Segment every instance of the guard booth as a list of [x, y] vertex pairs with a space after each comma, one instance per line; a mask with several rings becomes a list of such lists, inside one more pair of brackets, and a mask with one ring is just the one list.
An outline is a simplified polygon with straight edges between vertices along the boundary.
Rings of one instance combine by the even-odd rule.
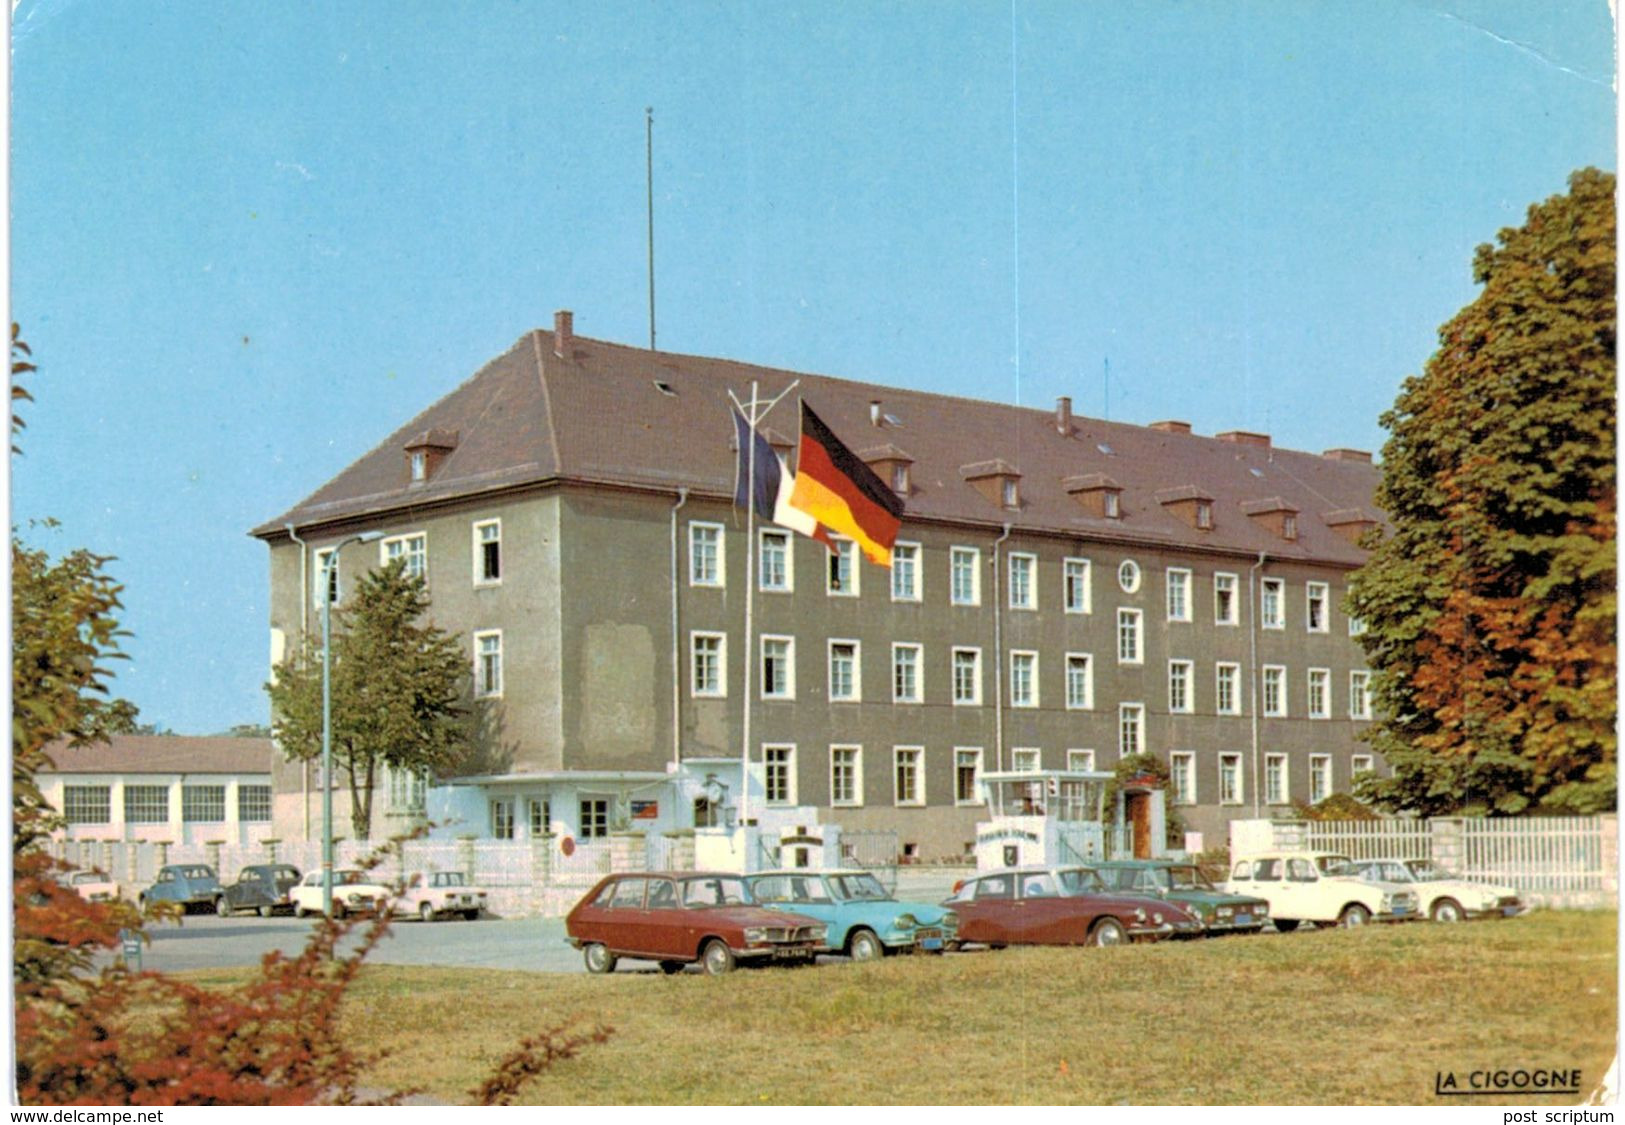
[[1098, 771], [1066, 770], [986, 772], [982, 777], [991, 817], [978, 825], [975, 850], [977, 866], [981, 870], [1023, 865], [1051, 865], [1094, 862], [1108, 858], [1104, 813], [1104, 790], [1113, 775]]
[[1141, 859], [1156, 858], [1167, 854], [1166, 797], [1161, 780], [1153, 774], [1146, 773], [1128, 778], [1119, 787], [1116, 795], [1114, 855]]

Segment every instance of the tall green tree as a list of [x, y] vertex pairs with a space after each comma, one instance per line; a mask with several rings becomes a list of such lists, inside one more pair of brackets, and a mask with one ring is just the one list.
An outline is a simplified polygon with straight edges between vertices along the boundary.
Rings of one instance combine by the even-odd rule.
[[[406, 574], [402, 560], [363, 575], [349, 599], [333, 613], [331, 689], [332, 751], [335, 764], [348, 775], [353, 831], [358, 839], [370, 838], [373, 794], [383, 766], [427, 775], [448, 770], [464, 756], [470, 739], [464, 698], [470, 670], [459, 638], [425, 621], [431, 603], [423, 579]], [[309, 640], [277, 666], [274, 680], [266, 686], [271, 702], [274, 734], [285, 753], [294, 760], [319, 760], [322, 742], [321, 648], [318, 640]]]
[[1588, 168], [1571, 175], [1569, 192], [1530, 207], [1525, 224], [1478, 248], [1472, 269], [1481, 294], [1439, 330], [1440, 346], [1419, 377], [1409, 377], [1383, 423], [1390, 432], [1377, 499], [1393, 523], [1352, 585], [1349, 610], [1368, 625], [1363, 638], [1381, 716], [1368, 735], [1394, 771], [1389, 779], [1366, 778], [1356, 792], [1383, 807], [1437, 814], [1460, 811], [1585, 813], [1614, 808], [1616, 796], [1615, 486], [1616, 286], [1614, 175]]

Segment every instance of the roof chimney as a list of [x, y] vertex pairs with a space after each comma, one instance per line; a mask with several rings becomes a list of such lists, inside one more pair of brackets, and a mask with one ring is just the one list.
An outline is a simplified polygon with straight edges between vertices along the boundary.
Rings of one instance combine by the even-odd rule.
[[573, 313], [569, 310], [561, 310], [555, 312], [554, 341], [554, 350], [556, 355], [566, 359], [570, 356], [573, 336]]
[[1192, 432], [1191, 424], [1185, 421], [1171, 420], [1165, 420], [1151, 423], [1149, 428], [1155, 431], [1169, 433], [1188, 434]]
[[1270, 435], [1252, 432], [1235, 430], [1220, 433], [1215, 436], [1220, 441], [1269, 449], [1272, 445]]
[[1070, 436], [1072, 428], [1072, 399], [1067, 396], [1057, 397], [1055, 421], [1057, 430], [1063, 437]]
[[1322, 457], [1332, 460], [1371, 463], [1373, 455], [1368, 451], [1346, 448], [1336, 448], [1324, 452]]
[[876, 399], [869, 402], [869, 409], [871, 424], [876, 427], [882, 427], [881, 400]]

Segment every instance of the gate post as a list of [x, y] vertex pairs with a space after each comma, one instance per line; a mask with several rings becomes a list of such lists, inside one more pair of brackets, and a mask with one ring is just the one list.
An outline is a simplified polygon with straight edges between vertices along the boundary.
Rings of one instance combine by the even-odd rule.
[[1460, 875], [1466, 871], [1467, 863], [1464, 823], [1461, 818], [1441, 818], [1431, 818], [1428, 823], [1429, 833], [1430, 858], [1438, 865], [1446, 870]]
[[462, 835], [457, 837], [456, 844], [456, 861], [458, 869], [462, 872], [469, 883], [475, 883], [475, 835]]

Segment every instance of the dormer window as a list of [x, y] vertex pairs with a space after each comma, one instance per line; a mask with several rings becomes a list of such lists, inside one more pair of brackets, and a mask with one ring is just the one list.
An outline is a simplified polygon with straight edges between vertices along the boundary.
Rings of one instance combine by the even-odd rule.
[[1156, 494], [1156, 499], [1168, 513], [1177, 517], [1194, 529], [1205, 531], [1213, 529], [1213, 497], [1203, 489], [1194, 485], [1188, 485], [1160, 490]]
[[1213, 526], [1213, 506], [1211, 501], [1197, 501], [1195, 511], [1196, 527], [1201, 530], [1211, 530]]
[[1243, 512], [1257, 524], [1286, 541], [1295, 541], [1298, 536], [1298, 510], [1280, 497], [1273, 497], [1268, 499], [1244, 502], [1241, 506]]
[[457, 431], [451, 430], [432, 429], [418, 434], [404, 445], [410, 484], [423, 484], [434, 475], [440, 464], [444, 462], [457, 447], [459, 435]]
[[990, 502], [1006, 509], [1015, 510], [1021, 508], [1020, 470], [1000, 459], [961, 466], [960, 472], [964, 480], [974, 488]]
[[894, 463], [892, 467], [892, 489], [901, 494], [907, 494], [910, 489], [910, 469], [908, 465], [903, 463]]
[[416, 450], [409, 454], [410, 479], [414, 482], [421, 482], [427, 478], [427, 453], [422, 450]]
[[1288, 513], [1284, 515], [1282, 526], [1282, 537], [1289, 541], [1295, 541], [1299, 535], [1296, 514]]
[[905, 451], [890, 443], [864, 450], [858, 455], [876, 474], [882, 480], [888, 482], [893, 492], [906, 497], [911, 491], [911, 466], [914, 458]]
[[1122, 486], [1110, 477], [1101, 473], [1063, 478], [1062, 484], [1068, 494], [1092, 516], [1098, 519], [1120, 520], [1124, 517], [1121, 499]]
[[1013, 478], [1006, 477], [1002, 483], [1003, 505], [1007, 508], [1019, 508], [1019, 494], [1017, 481]]
[[1121, 508], [1120, 493], [1113, 491], [1103, 492], [1103, 506], [1105, 517], [1109, 519], [1121, 519]]

